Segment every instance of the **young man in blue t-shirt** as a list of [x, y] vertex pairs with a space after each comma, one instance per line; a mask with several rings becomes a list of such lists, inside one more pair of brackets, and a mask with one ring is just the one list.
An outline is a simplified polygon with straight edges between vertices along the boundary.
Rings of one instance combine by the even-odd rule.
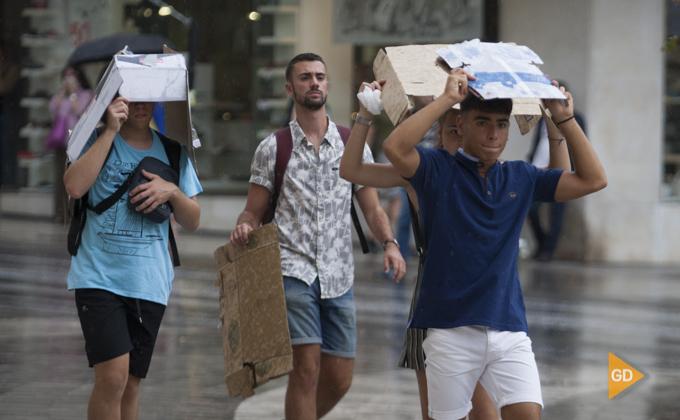
[[[127, 194], [101, 215], [89, 210], [78, 252], [72, 259], [68, 277], [68, 288], [75, 291], [75, 299], [84, 336], [89, 366], [94, 367], [95, 383], [88, 406], [88, 419], [136, 419], [138, 410], [138, 391], [141, 379], [146, 377], [159, 327], [168, 299], [174, 274], [168, 247], [169, 221], [157, 223], [127, 209]], [[71, 197], [79, 198], [89, 191], [89, 205], [96, 205], [113, 193], [143, 158], [149, 156], [168, 164], [168, 157], [160, 138], [149, 127], [154, 107], [153, 102], [132, 102], [119, 96], [107, 108], [107, 126], [101, 134], [93, 133], [78, 160], [71, 164], [64, 176], [65, 189]], [[129, 191], [132, 203], [138, 203], [137, 210], [149, 213], [162, 203], [170, 202], [176, 221], [190, 232], [199, 226], [200, 210], [196, 196], [202, 189], [187, 155], [182, 150], [180, 158], [180, 185], [165, 181], [159, 175], [141, 171], [149, 181]]]
[[[542, 170], [522, 161], [501, 162], [498, 158], [507, 144], [512, 100], [482, 100], [467, 91], [467, 82], [475, 78], [461, 69], [454, 69], [449, 76], [444, 94], [396, 128], [384, 143], [385, 154], [400, 174], [408, 180], [417, 192], [428, 252], [419, 296], [410, 327], [428, 328], [428, 336], [423, 346], [427, 357], [427, 374], [430, 417], [437, 419], [463, 419], [471, 409], [470, 399], [477, 381], [481, 382], [504, 419], [540, 419], [542, 403], [539, 377], [528, 333], [524, 305], [517, 272], [518, 242], [523, 222], [532, 203], [536, 201], [565, 201], [581, 197], [604, 188], [607, 182], [603, 168], [587, 138], [573, 118], [573, 100], [567, 91], [567, 107], [557, 100], [546, 100], [554, 121], [563, 133], [572, 155], [575, 172], [566, 172], [556, 169]], [[457, 103], [461, 103], [461, 114], [458, 118], [458, 131], [463, 137], [463, 147], [453, 156], [442, 150], [424, 150], [416, 147], [419, 140], [438, 117]]]

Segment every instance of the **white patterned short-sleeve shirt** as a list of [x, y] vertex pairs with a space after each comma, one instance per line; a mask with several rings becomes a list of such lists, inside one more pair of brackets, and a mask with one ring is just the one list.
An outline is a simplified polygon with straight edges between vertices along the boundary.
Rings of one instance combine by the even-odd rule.
[[[340, 297], [352, 287], [354, 276], [354, 265], [352, 251], [352, 225], [350, 212], [351, 183], [339, 177], [340, 161], [345, 148], [336, 126], [329, 118], [328, 129], [317, 153], [313, 145], [308, 141], [297, 120], [290, 123], [293, 145], [291, 156], [284, 175], [274, 218], [279, 228], [282, 270], [283, 275], [298, 278], [310, 285], [319, 277], [322, 299]], [[276, 139], [273, 133], [259, 144], [252, 161], [250, 183], [261, 185], [273, 192], [275, 179]], [[362, 158], [364, 162], [373, 162], [372, 154], [366, 145]]]

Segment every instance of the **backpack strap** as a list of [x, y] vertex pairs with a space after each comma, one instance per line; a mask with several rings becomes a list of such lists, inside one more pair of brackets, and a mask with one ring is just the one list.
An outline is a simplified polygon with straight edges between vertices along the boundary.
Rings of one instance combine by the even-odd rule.
[[[170, 139], [156, 130], [155, 131], [163, 145], [171, 167], [174, 170], [179, 174], [180, 172], [180, 162], [182, 147], [177, 141]], [[172, 228], [172, 222], [169, 222], [169, 241], [174, 267], [180, 266], [179, 256], [175, 238]]]
[[82, 233], [86, 220], [87, 213], [86, 209], [82, 207], [83, 199], [87, 200], [87, 193], [79, 199], [74, 200], [73, 208], [73, 212], [70, 223], [67, 239], [67, 248], [70, 255], [74, 256], [76, 255], [82, 239]]
[[292, 153], [293, 144], [292, 139], [292, 135], [290, 126], [275, 132], [277, 148], [275, 166], [275, 175], [274, 188], [270, 198], [269, 204], [262, 221], [263, 225], [273, 221], [276, 208], [283, 181], [284, 175]]
[[167, 137], [158, 131], [154, 130], [157, 135], [161, 141], [164, 147], [166, 154], [168, 158], [170, 167], [178, 173], [180, 172], [180, 163], [182, 147], [180, 143]]
[[[350, 209], [352, 220], [359, 238], [363, 253], [365, 254], [369, 253], [369, 247], [358, 217], [354, 203], [355, 184], [352, 184], [351, 189], [351, 209]], [[342, 126], [336, 125], [339, 132], [344, 145], [346, 146], [348, 140], [351, 133], [351, 129]]]
[[351, 129], [343, 126], [337, 125], [336, 125], [344, 145], [346, 145], [347, 142], [351, 133]]

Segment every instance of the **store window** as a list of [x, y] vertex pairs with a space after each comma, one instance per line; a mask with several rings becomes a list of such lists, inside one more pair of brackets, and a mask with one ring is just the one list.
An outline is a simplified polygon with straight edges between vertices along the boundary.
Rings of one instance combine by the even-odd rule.
[[[68, 0], [27, 0], [20, 2], [0, 2], [3, 66], [11, 62], [21, 75], [11, 91], [3, 94], [4, 124], [0, 126], [0, 157], [3, 188], [50, 192], [59, 176], [54, 169], [64, 161], [44, 146], [54, 121], [48, 107], [50, 98], [59, 92], [62, 85], [62, 72], [72, 51], [80, 45], [114, 34], [158, 34], [186, 57], [190, 72], [192, 95], [192, 120], [203, 146], [196, 150], [197, 169], [206, 194], [246, 194], [248, 187], [250, 163], [257, 144], [269, 134], [286, 125], [291, 118], [292, 104], [285, 91], [285, 65], [299, 52], [300, 0], [163, 0]], [[356, 82], [370, 77], [372, 59], [380, 46], [411, 42], [402, 32], [414, 26], [420, 28], [418, 42], [447, 42], [479, 36], [486, 40], [496, 40], [497, 0], [402, 2], [395, 2], [399, 7], [382, 2], [361, 2], [334, 0], [335, 10], [344, 26], [338, 26], [336, 36], [347, 38], [335, 42], [352, 42], [356, 47]], [[104, 60], [83, 64], [84, 75], [94, 89], [108, 62]], [[443, 14], [432, 13], [441, 2], [449, 15], [455, 17], [456, 29], [442, 23]], [[370, 4], [375, 10], [364, 14]], [[457, 33], [461, 28], [468, 28], [469, 32]], [[364, 35], [353, 40], [360, 31]]]
[[[54, 123], [48, 102], [63, 88], [62, 72], [75, 48], [86, 43], [117, 34], [159, 35], [172, 47], [185, 56], [190, 73], [193, 123], [202, 142], [202, 147], [196, 150], [199, 177], [207, 194], [244, 194], [247, 190], [250, 160], [254, 151], [257, 129], [266, 125], [257, 119], [264, 116], [252, 111], [258, 101], [253, 97], [254, 61], [264, 64], [267, 60], [254, 58], [254, 52], [265, 57], [268, 52], [253, 49], [253, 35], [256, 29], [267, 25], [266, 11], [262, 11], [262, 23], [253, 13], [262, 2], [254, 0], [203, 0], [199, 2], [184, 0], [167, 1], [151, 0], [71, 0], [67, 1], [28, 0], [20, 2], [3, 2], [0, 8], [1, 26], [0, 57], [4, 69], [13, 68], [21, 76], [12, 82], [12, 91], [3, 91], [1, 97], [4, 124], [0, 125], [0, 152], [2, 184], [6, 191], [15, 189], [49, 193], [58, 183], [59, 177], [54, 168], [63, 165], [63, 156], [44, 146]], [[90, 87], [96, 86], [109, 60], [104, 58], [79, 64]]]
[[156, 0], [143, 0], [128, 7], [127, 16], [128, 25], [140, 33], [160, 33], [175, 45], [177, 50], [185, 55], [189, 69], [192, 94], [191, 108], [193, 124], [203, 145], [196, 150], [197, 169], [205, 194], [247, 194], [250, 161], [254, 151], [253, 140], [255, 136], [256, 123], [252, 105], [253, 65], [253, 29], [258, 23], [251, 15], [256, 6], [252, 0], [233, 1], [213, 0], [164, 2], [173, 5], [174, 9], [189, 18], [190, 22], [167, 15], [161, 17]]
[[665, 46], [666, 54], [665, 105], [665, 136], [663, 150], [663, 177], [661, 185], [661, 197], [662, 201], [680, 202], [680, 6], [678, 1], [667, 0], [667, 41]]
[[285, 90], [285, 70], [288, 63], [294, 56], [301, 52], [298, 46], [299, 0], [263, 0], [255, 2], [253, 32], [253, 70], [255, 77], [253, 84], [253, 108], [255, 115], [256, 126], [254, 142], [252, 149], [253, 154], [258, 143], [275, 131], [286, 126], [293, 117], [293, 102]]

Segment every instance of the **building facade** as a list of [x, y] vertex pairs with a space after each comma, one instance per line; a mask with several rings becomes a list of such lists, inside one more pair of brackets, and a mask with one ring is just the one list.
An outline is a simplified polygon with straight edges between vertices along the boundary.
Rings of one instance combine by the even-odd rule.
[[[667, 44], [680, 20], [674, 18], [678, 6], [671, 0], [576, 0], [568, 2], [556, 0], [471, 0], [463, 4], [481, 11], [481, 30], [468, 32], [489, 41], [514, 42], [532, 48], [546, 64], [541, 69], [552, 78], [567, 81], [578, 109], [587, 119], [589, 137], [605, 167], [609, 182], [607, 189], [569, 204], [558, 257], [590, 261], [672, 263], [680, 260], [680, 235], [675, 235], [675, 226], [680, 224], [680, 170], [680, 129], [675, 132], [675, 106], [680, 104], [680, 73], [676, 84], [675, 61], [680, 46]], [[231, 229], [243, 203], [250, 159], [259, 140], [285, 123], [287, 103], [281, 66], [296, 53], [312, 51], [322, 55], [328, 64], [330, 87], [328, 103], [334, 121], [349, 127], [351, 113], [357, 109], [356, 89], [364, 78], [370, 77], [370, 60], [379, 47], [391, 44], [381, 41], [336, 42], [338, 21], [348, 17], [340, 12], [346, 0], [297, 0], [265, 1], [233, 1], [169, 2], [179, 11], [199, 22], [198, 48], [196, 53], [194, 119], [205, 146], [197, 155], [200, 175], [207, 192], [200, 197], [205, 210], [204, 229]], [[143, 26], [146, 8], [155, 14], [159, 10], [152, 1], [101, 0], [111, 18], [95, 27], [108, 33], [155, 30], [163, 33], [185, 50], [189, 47], [186, 30], [171, 23]], [[4, 25], [3, 31], [24, 31], [32, 25], [31, 12], [21, 11], [38, 3], [49, 3], [49, 8], [62, 10], [64, 22], [89, 23], [75, 19], [86, 3], [82, 0], [55, 0], [48, 2], [28, 2], [19, 9], [4, 2], [1, 18], [6, 20], [23, 13], [24, 29]], [[514, 127], [503, 158], [525, 159], [531, 145], [532, 133], [522, 137]], [[36, 193], [36, 186], [18, 185], [4, 189], [0, 203], [4, 213], [18, 207], [7, 203], [22, 193]], [[456, 2], [421, 1], [432, 7], [449, 7]], [[443, 39], [433, 34], [433, 43], [454, 43], [464, 39]], [[3, 140], [3, 163], [8, 155], [20, 151], [7, 149], [7, 140]], [[363, 7], [385, 7], [386, 2], [366, 2]], [[29, 147], [29, 139], [17, 140], [21, 148]], [[452, 25], [465, 25], [465, 21], [452, 18]], [[408, 31], [399, 34], [402, 40], [409, 37]], [[24, 85], [24, 95], [31, 94]]]

